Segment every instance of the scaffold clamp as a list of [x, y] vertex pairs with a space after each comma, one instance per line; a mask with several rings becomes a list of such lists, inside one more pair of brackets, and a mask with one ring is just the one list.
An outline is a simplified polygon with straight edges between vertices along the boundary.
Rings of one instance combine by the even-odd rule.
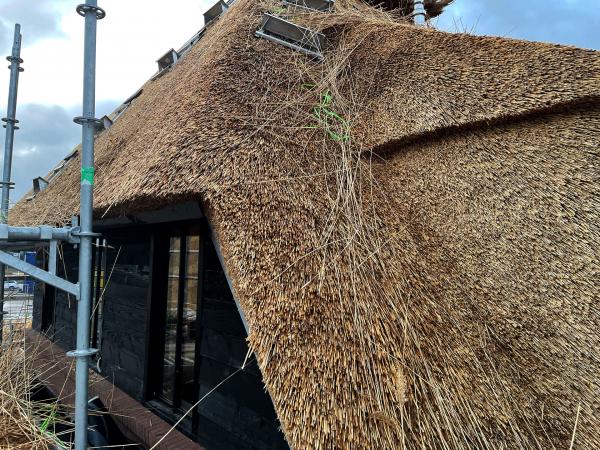
[[84, 4], [80, 4], [76, 7], [76, 11], [80, 16], [85, 17], [86, 13], [90, 11], [95, 12], [97, 21], [102, 19], [106, 17], [106, 12], [101, 8], [97, 6], [93, 6]]

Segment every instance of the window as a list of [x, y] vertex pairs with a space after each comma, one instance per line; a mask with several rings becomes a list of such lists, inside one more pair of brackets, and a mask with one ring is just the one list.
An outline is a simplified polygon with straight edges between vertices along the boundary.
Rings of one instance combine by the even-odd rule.
[[241, 370], [248, 352], [245, 329], [217, 254], [205, 226], [194, 222], [163, 227], [155, 236], [151, 330], [158, 330], [151, 338], [150, 348], [158, 348], [155, 361], [151, 362], [149, 372], [155, 374], [149, 390], [150, 406], [167, 421], [174, 423], [202, 398], [202, 402], [185, 416], [177, 428], [207, 448], [287, 449], [270, 397], [265, 391], [260, 371], [254, 359], [250, 358], [245, 368]]
[[166, 69], [172, 65], [178, 60], [179, 56], [177, 52], [173, 49], [170, 49], [169, 51], [165, 53], [162, 57], [157, 60], [159, 72]]
[[172, 407], [187, 410], [194, 402], [196, 389], [195, 378], [195, 355], [197, 331], [198, 287], [200, 260], [200, 233], [199, 226], [192, 226], [181, 230], [175, 235], [169, 236], [168, 264], [162, 370], [162, 378], [159, 397]]

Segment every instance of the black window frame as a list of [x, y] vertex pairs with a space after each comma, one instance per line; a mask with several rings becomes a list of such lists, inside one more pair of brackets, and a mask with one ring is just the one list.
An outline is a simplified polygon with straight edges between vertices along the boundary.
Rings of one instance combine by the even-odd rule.
[[[149, 307], [145, 388], [145, 398], [144, 405], [168, 423], [174, 424], [178, 421], [177, 430], [192, 440], [203, 445], [216, 439], [224, 439], [222, 448], [243, 448], [238, 446], [250, 445], [251, 436], [234, 433], [229, 438], [229, 432], [217, 420], [213, 424], [218, 428], [207, 433], [206, 425], [214, 421], [198, 403], [210, 377], [216, 366], [227, 366], [226, 370], [231, 374], [240, 370], [237, 366], [221, 361], [214, 360], [212, 356], [205, 355], [203, 347], [211, 342], [210, 336], [205, 339], [204, 321], [214, 316], [214, 300], [212, 291], [215, 287], [213, 281], [215, 261], [219, 268], [219, 277], [226, 277], [218, 252], [211, 237], [211, 230], [205, 218], [159, 224], [153, 226], [151, 288], [149, 292]], [[182, 289], [185, 280], [186, 272], [183, 267], [187, 259], [185, 255], [185, 237], [191, 227], [199, 229], [198, 282], [196, 300], [196, 332], [195, 336], [193, 398], [188, 407], [181, 408], [181, 392], [184, 388], [181, 378], [181, 374], [177, 374], [172, 405], [160, 398], [164, 359], [167, 315], [170, 239], [174, 236], [180, 237], [179, 284], [178, 296], [177, 359], [181, 358], [181, 351], [183, 319], [182, 303], [185, 299]], [[261, 423], [278, 422], [269, 394], [265, 392], [262, 376], [255, 359], [251, 358], [244, 371], [240, 372], [238, 377], [250, 377], [260, 382], [260, 395], [265, 397], [269, 403], [273, 418], [257, 410], [255, 415], [260, 416]], [[229, 284], [222, 278], [216, 284], [223, 283], [230, 297], [232, 310], [239, 321], [238, 331], [244, 335], [241, 339], [246, 339], [247, 335]], [[279, 432], [282, 445], [274, 448], [288, 448], [279, 426]], [[229, 388], [237, 389], [229, 383], [219, 390], [221, 394]], [[272, 433], [271, 428], [266, 428], [266, 433]], [[218, 387], [213, 385], [210, 392]]]
[[99, 351], [90, 360], [91, 363], [99, 358], [101, 348], [103, 329], [103, 322], [102, 318], [103, 312], [104, 292], [109, 274], [107, 271], [107, 260], [108, 242], [105, 236], [101, 238], [96, 238], [94, 242], [93, 249], [92, 282], [92, 305], [90, 325], [90, 347]]
[[[149, 329], [161, 331], [149, 335], [149, 347], [154, 350], [148, 359], [146, 399], [156, 412], [165, 418], [180, 417], [187, 412], [187, 408], [182, 407], [182, 381], [183, 305], [185, 301], [185, 282], [188, 272], [186, 266], [187, 245], [186, 238], [193, 229], [199, 230], [199, 242], [197, 275], [196, 316], [197, 328], [201, 320], [202, 277], [206, 234], [208, 230], [203, 221], [197, 220], [186, 221], [159, 225], [154, 229], [153, 252], [152, 300]], [[167, 304], [170, 242], [171, 237], [179, 237], [179, 282], [178, 286], [175, 364], [175, 371], [173, 391], [173, 400], [171, 404], [161, 397], [163, 389], [163, 365], [165, 349], [165, 333]], [[192, 406], [199, 400], [199, 387], [200, 361], [199, 357], [201, 334], [196, 330], [194, 353], [194, 373]], [[183, 432], [193, 438], [197, 432], [198, 420], [198, 409], [194, 408], [181, 423]]]

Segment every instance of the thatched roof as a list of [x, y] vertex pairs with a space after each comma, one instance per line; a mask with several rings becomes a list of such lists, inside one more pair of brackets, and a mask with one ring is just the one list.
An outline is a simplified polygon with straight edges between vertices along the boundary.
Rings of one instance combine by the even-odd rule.
[[[96, 213], [108, 217], [193, 198], [201, 201], [219, 238], [228, 270], [250, 326], [250, 340], [289, 443], [296, 448], [569, 448], [576, 421], [575, 442], [581, 448], [600, 447], [599, 223], [600, 53], [573, 48], [496, 38], [449, 34], [393, 22], [390, 17], [349, 0], [336, 2], [338, 12], [327, 16], [296, 18], [326, 31], [332, 44], [323, 63], [312, 62], [286, 48], [253, 37], [264, 5], [240, 0], [170, 72], [148, 84], [129, 109], [97, 139]], [[13, 224], [63, 221], [78, 209], [79, 161], [75, 157], [42, 193], [10, 210]]]

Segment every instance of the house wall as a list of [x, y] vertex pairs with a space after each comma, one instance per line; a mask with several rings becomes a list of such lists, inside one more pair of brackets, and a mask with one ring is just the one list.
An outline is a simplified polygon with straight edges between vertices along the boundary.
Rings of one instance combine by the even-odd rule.
[[[144, 388], [143, 382], [146, 362], [146, 338], [149, 310], [148, 306], [150, 282], [150, 254], [151, 236], [149, 231], [137, 229], [124, 229], [104, 233], [110, 247], [107, 252], [107, 272], [104, 277], [110, 277], [103, 299], [103, 314], [101, 347], [95, 362], [101, 374], [110, 379], [124, 391], [137, 400], [143, 400]], [[67, 351], [75, 348], [76, 340], [77, 301], [73, 296], [40, 283], [37, 283], [34, 295], [34, 329], [47, 333], [55, 343]], [[64, 244], [57, 266], [58, 275], [76, 283], [78, 277], [78, 250]], [[53, 314], [53, 324], [44, 331], [42, 316]]]
[[[171, 431], [171, 424], [164, 421], [151, 412], [143, 405], [114, 385], [107, 379], [90, 370], [90, 380], [89, 393], [90, 397], [98, 396], [120, 428], [132, 441], [139, 442], [147, 448], [152, 448], [156, 450], [171, 450], [175, 449], [196, 450], [206, 450], [176, 430]], [[27, 343], [33, 348], [33, 367], [43, 375], [43, 381], [61, 403], [73, 407], [75, 396], [75, 372], [72, 365], [74, 361], [65, 355], [61, 348], [36, 331], [28, 330], [26, 334]], [[114, 447], [119, 448], [129, 449], [127, 447]]]
[[[278, 422], [269, 396], [265, 395], [261, 374], [254, 359], [250, 357], [245, 369], [236, 373], [231, 379], [209, 395], [200, 405], [198, 431], [199, 441], [212, 449], [252, 448], [279, 449], [288, 448], [278, 428]], [[200, 348], [199, 352], [200, 374], [200, 397], [204, 396], [212, 389], [242, 366], [247, 355], [246, 332], [211, 240], [205, 239], [203, 286], [200, 315]]]
[[[202, 401], [197, 411], [182, 423], [181, 429], [205, 447], [217, 450], [240, 449], [288, 449], [282, 434], [269, 396], [265, 392], [261, 374], [254, 359], [250, 357], [244, 370], [239, 370], [247, 355], [246, 332], [212, 242], [207, 231], [203, 236], [200, 280], [201, 284], [197, 319], [196, 368], [198, 375], [198, 399], [220, 385]], [[102, 375], [135, 400], [150, 407], [162, 418], [174, 424], [182, 413], [160, 404], [156, 397], [156, 374], [160, 373], [163, 362], [160, 344], [164, 329], [165, 301], [163, 288], [166, 278], [164, 253], [160, 252], [161, 244], [167, 242], [172, 228], [168, 225], [109, 229], [101, 231], [108, 243], [105, 278], [107, 285], [103, 300], [99, 357], [96, 361]], [[34, 297], [34, 328], [42, 330], [45, 316], [53, 317], [53, 323], [46, 331], [53, 341], [65, 350], [75, 349], [77, 303], [73, 297], [38, 284]], [[57, 272], [72, 281], [77, 281], [77, 250], [64, 245]], [[235, 372], [227, 382], [219, 384]]]
[[100, 351], [100, 366], [103, 375], [109, 379], [130, 395], [139, 400], [144, 400], [144, 377], [147, 358], [146, 339], [148, 325], [151, 273], [150, 257], [151, 235], [147, 229], [133, 229], [104, 233], [110, 247], [107, 252], [106, 275], [107, 285], [103, 300], [103, 311]]
[[[43, 305], [44, 297], [43, 292], [45, 288], [45, 284], [41, 282], [35, 282], [34, 287], [32, 305], [32, 328], [38, 331], [42, 331], [43, 323]], [[44, 252], [38, 251], [36, 254], [35, 266], [39, 267], [45, 267], [43, 253]]]
[[[43, 291], [44, 299], [47, 299], [48, 307], [53, 302], [53, 325], [49, 327], [48, 332], [52, 334], [54, 341], [59, 345], [66, 350], [71, 350], [76, 348], [76, 341], [77, 302], [75, 297], [60, 290], [47, 286], [43, 286]], [[57, 274], [71, 282], [77, 282], [78, 278], [78, 255], [77, 250], [73, 246], [63, 245], [60, 253], [62, 257], [57, 262]]]

